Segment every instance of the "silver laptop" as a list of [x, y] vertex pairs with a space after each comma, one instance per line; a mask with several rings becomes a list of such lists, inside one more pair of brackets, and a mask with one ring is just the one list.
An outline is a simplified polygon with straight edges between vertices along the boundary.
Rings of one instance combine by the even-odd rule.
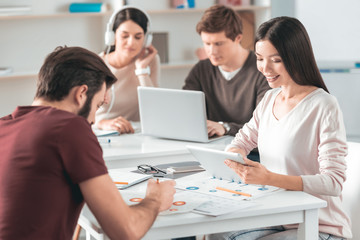
[[214, 140], [208, 138], [206, 109], [205, 102], [205, 97], [204, 93], [200, 91], [168, 89], [164, 88], [142, 87], [138, 87], [138, 98], [140, 114], [141, 129], [143, 134], [157, 137], [180, 140], [199, 142], [208, 142]]

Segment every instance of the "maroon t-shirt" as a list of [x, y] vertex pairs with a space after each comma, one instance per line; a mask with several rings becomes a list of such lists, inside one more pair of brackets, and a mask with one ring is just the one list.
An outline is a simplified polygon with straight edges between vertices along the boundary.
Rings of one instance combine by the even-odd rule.
[[79, 187], [79, 183], [94, 177], [106, 174], [107, 170], [102, 155], [102, 150], [86, 119], [68, 112], [49, 107], [28, 106], [26, 107], [18, 107], [12, 114], [0, 119], [0, 239], [71, 239], [84, 201]]

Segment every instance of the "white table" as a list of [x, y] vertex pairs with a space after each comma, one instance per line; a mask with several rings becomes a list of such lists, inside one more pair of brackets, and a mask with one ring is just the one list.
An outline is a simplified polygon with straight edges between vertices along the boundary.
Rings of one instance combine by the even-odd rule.
[[[303, 192], [289, 191], [282, 191], [268, 196], [260, 198], [256, 200], [259, 204], [255, 207], [216, 217], [212, 217], [193, 213], [187, 213], [163, 216], [158, 216], [154, 224], [144, 238], [153, 240], [158, 239], [167, 239], [179, 237], [191, 236], [247, 229], [258, 227], [274, 226], [279, 225], [299, 223], [298, 234], [298, 240], [302, 239], [311, 240], [318, 239], [318, 209], [326, 206], [326, 202]], [[78, 222], [85, 231], [88, 239], [90, 239], [90, 235], [96, 239], [107, 239], [100, 226], [92, 214], [86, 206], [80, 217]]]
[[[143, 239], [165, 239], [214, 233], [247, 229], [257, 227], [262, 227], [287, 224], [299, 223], [300, 225], [298, 232], [299, 239], [318, 239], [318, 209], [326, 206], [326, 202], [303, 192], [284, 191], [265, 197], [257, 199], [259, 205], [253, 208], [236, 212], [236, 213], [213, 217], [190, 213], [166, 216], [159, 216], [152, 227]], [[103, 155], [108, 168], [115, 168], [134, 167], [140, 164], [153, 164], [153, 165], [185, 161], [193, 161], [195, 160], [186, 148], [186, 145], [197, 145], [210, 147], [216, 149], [224, 149], [225, 146], [230, 143], [233, 137], [226, 137], [207, 144], [170, 140], [151, 137], [140, 134], [129, 134], [114, 137], [110, 137], [111, 141], [110, 143], [101, 144], [104, 152]], [[85, 206], [78, 222], [86, 232], [87, 239], [93, 238], [98, 239], [107, 239], [95, 218], [86, 206]]]
[[107, 137], [112, 141], [109, 143], [101, 143], [103, 151], [103, 156], [107, 166], [109, 169], [116, 168], [133, 167], [142, 164], [150, 164], [154, 165], [177, 162], [188, 161], [196, 161], [186, 148], [186, 145], [194, 145], [210, 147], [216, 149], [224, 149], [226, 145], [230, 143], [233, 138], [232, 136], [227, 136], [209, 143], [199, 143], [164, 139], [142, 135], [140, 132], [135, 134], [127, 134], [111, 137]]

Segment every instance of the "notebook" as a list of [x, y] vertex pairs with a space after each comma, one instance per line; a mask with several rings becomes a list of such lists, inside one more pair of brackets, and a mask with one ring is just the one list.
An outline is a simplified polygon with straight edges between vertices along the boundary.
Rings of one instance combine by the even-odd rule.
[[102, 130], [93, 128], [93, 131], [96, 136], [99, 137], [112, 136], [119, 135], [119, 132], [115, 130]]
[[204, 93], [200, 91], [168, 89], [164, 88], [138, 87], [138, 100], [139, 104], [141, 128], [143, 134], [163, 138], [199, 142], [208, 142], [219, 138], [219, 137], [209, 139], [207, 129], [207, 122], [205, 98]]
[[[93, 125], [92, 124], [92, 129], [94, 133], [97, 137], [115, 136], [119, 135], [119, 132], [115, 130], [105, 130], [99, 129]], [[135, 133], [137, 133], [141, 131], [139, 122], [134, 122], [130, 121], [131, 124], [133, 128]]]
[[116, 185], [118, 189], [125, 189], [130, 187], [136, 184], [144, 181], [147, 180], [153, 176], [151, 175], [147, 175], [133, 172], [125, 171], [122, 169], [109, 169], [108, 172], [110, 176]]

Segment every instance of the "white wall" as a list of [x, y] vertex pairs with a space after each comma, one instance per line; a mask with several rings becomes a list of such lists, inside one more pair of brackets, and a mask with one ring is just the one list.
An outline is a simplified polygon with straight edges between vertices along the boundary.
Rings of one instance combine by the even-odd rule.
[[[332, 0], [272, 0], [272, 16], [290, 16], [298, 18], [304, 25], [307, 30], [311, 40], [315, 56], [318, 62], [320, 68], [335, 67], [354, 67], [354, 62], [360, 62], [360, 46], [359, 42], [360, 36], [360, 19], [360, 15], [358, 12], [360, 8], [360, 0], [348, 0], [344, 1]], [[358, 91], [360, 88], [360, 74], [348, 73], [327, 73], [322, 75], [327, 86], [331, 94], [337, 98], [343, 113], [348, 139], [355, 141], [360, 141], [360, 98]]]
[[285, 16], [289, 16], [294, 17], [295, 15], [295, 0], [271, 0], [272, 11], [271, 12], [272, 17]]
[[[16, 20], [0, 20], [0, 30], [4, 33], [11, 31], [11, 34], [2, 34], [0, 40], [0, 66], [12, 65], [16, 67], [15, 71], [27, 71], [38, 70], [42, 63], [44, 57], [57, 45], [68, 44], [69, 46], [79, 45], [98, 52], [103, 48], [103, 35], [105, 22], [101, 23], [98, 19], [82, 18], [47, 18], [42, 19]], [[308, 30], [313, 46], [316, 59], [322, 61], [360, 61], [360, 27], [359, 0], [347, 0], [343, 1], [333, 0], [272, 0], [272, 16], [288, 15], [298, 17]], [[169, 42], [170, 48], [169, 57], [171, 61], [188, 60], [194, 59], [194, 50], [201, 45], [201, 41], [195, 30], [195, 24], [189, 27], [186, 23], [196, 23], [202, 14], [189, 13], [170, 16], [166, 14], [152, 15], [154, 31], [169, 31]], [[338, 99], [343, 110], [348, 134], [360, 138], [360, 130], [357, 125], [360, 121], [359, 100], [356, 96], [357, 85], [360, 80], [360, 74], [329, 75], [324, 75], [325, 82], [331, 85], [331, 91]], [[1, 80], [0, 85], [0, 115], [2, 116], [12, 111], [16, 105], [29, 104], [34, 96], [35, 86], [34, 80], [17, 80], [13, 82], [9, 80]], [[71, 0], [58, 0], [55, 7], [53, 1], [39, 0], [18, 0], [21, 4], [31, 3], [37, 13], [64, 10]], [[180, 88], [183, 84], [177, 76], [186, 76], [187, 68], [162, 71], [161, 87]], [[129, 0], [134, 5], [143, 4], [142, 8], [151, 9], [155, 6], [159, 8], [166, 5], [167, 0], [156, 0], [156, 4], [141, 0]], [[215, 0], [196, 0], [202, 4], [211, 4]], [[164, 21], [164, 18], [170, 18], [172, 21]], [[17, 51], [18, 48], [25, 49], [27, 51]], [[2, 0], [13, 3], [12, 0]], [[172, 32], [168, 30], [174, 28]]]
[[359, 42], [360, 36], [360, 16], [359, 12], [360, 8], [360, 0], [346, 0], [342, 1], [336, 0], [296, 0], [295, 15], [304, 25], [308, 31], [313, 45], [315, 55], [318, 60], [349, 60], [360, 61], [360, 46]]
[[327, 86], [331, 94], [335, 96], [338, 101], [343, 114], [348, 140], [360, 142], [360, 106], [359, 108], [360, 100], [360, 94], [358, 94], [360, 87], [360, 74], [340, 73], [326, 73], [322, 75]]
[[316, 59], [322, 61], [339, 61], [343, 60], [360, 61], [360, 46], [359, 42], [360, 36], [360, 13], [359, 15], [360, 4], [360, 0], [343, 0], [345, 1], [334, 0], [272, 0], [272, 16], [290, 16], [298, 18], [304, 24], [310, 36], [314, 50]]
[[360, 143], [356, 142], [348, 142], [348, 154], [346, 158], [347, 164], [347, 173], [346, 171], [347, 176], [346, 180], [343, 185], [343, 203], [344, 209], [350, 218], [352, 222], [352, 226], [353, 240], [357, 240], [360, 239], [360, 207], [359, 203], [360, 195], [360, 190], [359, 186], [360, 182], [360, 176], [358, 172], [360, 168]]
[[[360, 62], [360, 46], [359, 42], [360, 36], [360, 16], [359, 12], [360, 6], [360, 1], [356, 0], [347, 0], [343, 1], [333, 0], [295, 0], [295, 16], [303, 23], [307, 30], [311, 40], [315, 56], [318, 62], [322, 63], [321, 66], [331, 65], [333, 67], [344, 65], [342, 66], [355, 67], [354, 62]], [[348, 138], [355, 141], [359, 141], [360, 137], [360, 98], [358, 92], [360, 85], [360, 74], [352, 74], [346, 73], [340, 74], [334, 73], [332, 74], [322, 74], [331, 94], [337, 97], [341, 108], [343, 112]]]
[[317, 60], [336, 60], [334, 61], [345, 60], [360, 61], [360, 44], [358, 43], [360, 38], [360, 13], [359, 15], [360, 4], [360, 0], [345, 0], [343, 1], [335, 0], [272, 0], [272, 16], [290, 16], [298, 18], [305, 26], [310, 36], [314, 50], [315, 55]]
[[[31, 72], [36, 74], [41, 66], [46, 55], [50, 53], [57, 45], [81, 46], [97, 53], [104, 49], [104, 37], [105, 25], [109, 16], [85, 17], [68, 16], [41, 18], [30, 18], [0, 19], [0, 32], [5, 33], [0, 36], [0, 66], [11, 66], [15, 73]], [[150, 14], [152, 22], [152, 32], [169, 32], [169, 62], [182, 62], [187, 61], [196, 62], [195, 49], [202, 46], [201, 40], [194, 27], [201, 17], [201, 12], [189, 12], [183, 13], [179, 12], [175, 14], [163, 13]], [[17, 106], [31, 103], [35, 92], [35, 79], [0, 79], [0, 116], [8, 114]], [[24, 5], [30, 4], [32, 8], [31, 14], [49, 14], [61, 12], [66, 12], [71, 0], [59, 0], [55, 2], [44, 0], [18, 0]], [[185, 77], [190, 68], [162, 69], [160, 83], [162, 87], [179, 88], [183, 86]], [[165, 9], [169, 7], [170, 0], [156, 0], [156, 2], [139, 0], [130, 0], [129, 2], [146, 10]], [[213, 4], [215, 0], [201, 0], [201, 4], [197, 4], [199, 8], [205, 8]], [[12, 0], [2, 0], [0, 4], [6, 3], [11, 6]], [[117, 0], [106, 0], [110, 2]], [[78, 0], [83, 2], [88, 0]]]
[[19, 79], [13, 80], [15, 79], [0, 80], [0, 117], [2, 117], [11, 113], [12, 113], [16, 106], [26, 105], [30, 105], [34, 98], [36, 91], [36, 79], [31, 77], [29, 78]]
[[[75, 46], [79, 46], [87, 48], [95, 52], [100, 52], [104, 47], [104, 29], [106, 16], [91, 17], [71, 16], [61, 16], [57, 17], [0, 19], [0, 66], [12, 67], [15, 74], [28, 72], [34, 74], [38, 72], [46, 56], [56, 47], [60, 45]], [[0, 79], [0, 117], [12, 112], [15, 107], [19, 105], [27, 105], [31, 103], [35, 94], [36, 86], [36, 79], [32, 77], [19, 78]], [[19, 0], [15, 2], [12, 0], [1, 0], [0, 5], [10, 5], [17, 4], [30, 5], [32, 9], [29, 14], [40, 15], [61, 12], [67, 12], [69, 4], [73, 0], [63, 0], [54, 2], [45, 0]], [[81, 2], [86, 0], [78, 0]]]

